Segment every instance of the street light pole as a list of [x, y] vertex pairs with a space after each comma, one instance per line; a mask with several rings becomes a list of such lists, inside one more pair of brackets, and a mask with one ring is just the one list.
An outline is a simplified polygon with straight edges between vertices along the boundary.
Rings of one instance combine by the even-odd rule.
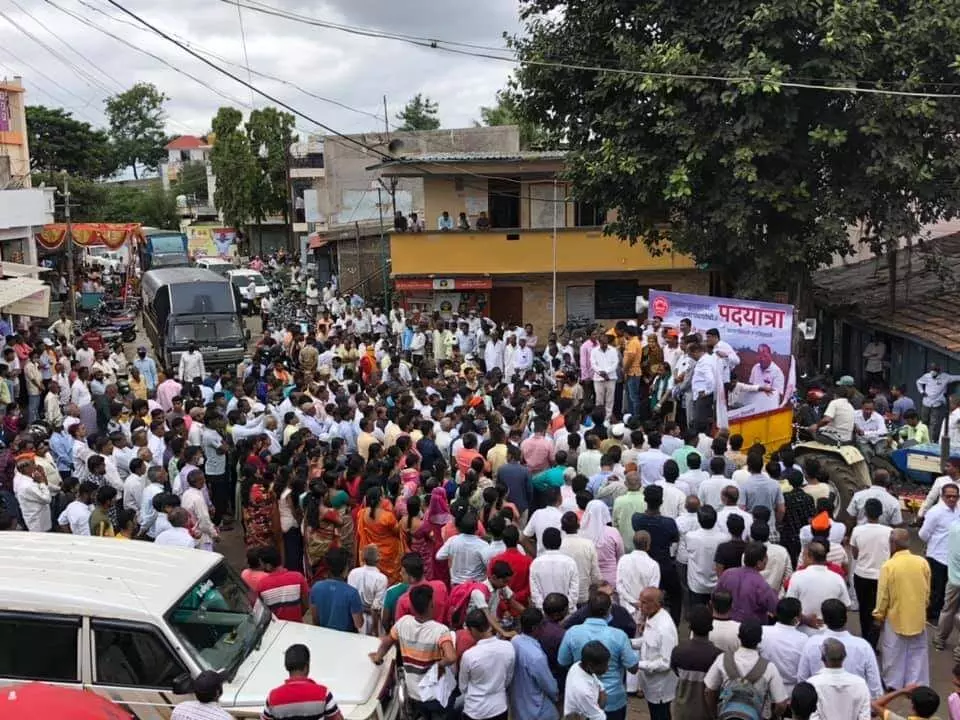
[[76, 319], [75, 275], [74, 264], [73, 245], [70, 196], [69, 187], [69, 176], [65, 171], [64, 176], [64, 208], [66, 225], [65, 242], [67, 257], [68, 295], [68, 311], [70, 319]]

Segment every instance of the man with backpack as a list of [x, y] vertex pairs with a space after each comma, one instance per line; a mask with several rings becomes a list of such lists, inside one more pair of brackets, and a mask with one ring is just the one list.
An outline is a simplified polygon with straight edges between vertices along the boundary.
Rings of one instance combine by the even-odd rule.
[[718, 657], [708, 671], [704, 679], [708, 707], [716, 707], [716, 720], [764, 720], [778, 716], [786, 709], [789, 699], [779, 672], [774, 665], [761, 658], [757, 649], [762, 639], [762, 625], [757, 619], [747, 619], [740, 625], [739, 636], [741, 648], [732, 653], [727, 651]]

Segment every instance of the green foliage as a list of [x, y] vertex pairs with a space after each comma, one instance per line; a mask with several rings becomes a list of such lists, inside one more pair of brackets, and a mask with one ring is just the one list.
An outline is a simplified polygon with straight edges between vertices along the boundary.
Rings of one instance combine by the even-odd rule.
[[516, 95], [509, 90], [502, 90], [497, 92], [495, 106], [480, 106], [481, 122], [474, 121], [475, 127], [490, 126], [519, 125], [521, 150], [546, 148], [547, 140], [546, 134], [540, 126], [524, 119], [518, 111]]
[[205, 163], [198, 161], [185, 162], [181, 167], [173, 189], [176, 195], [194, 196], [198, 204], [205, 205], [208, 197], [208, 183]]
[[105, 101], [110, 130], [116, 149], [117, 158], [124, 167], [133, 167], [134, 177], [138, 177], [138, 165], [149, 170], [156, 170], [166, 153], [164, 146], [166, 142], [164, 104], [169, 98], [150, 83], [137, 83], [131, 89], [110, 97]]
[[[958, 215], [960, 160], [956, 138], [960, 109], [959, 101], [785, 87], [784, 82], [952, 94], [959, 79], [956, 50], [960, 45], [960, 0], [931, 0], [921, 3], [863, 0], [841, 2], [679, 3], [651, 0], [625, 3], [614, 0], [520, 0], [526, 34], [511, 41], [522, 60], [559, 60], [568, 64], [642, 70], [650, 74], [607, 72], [521, 63], [513, 90], [521, 118], [541, 124], [551, 141], [566, 140], [572, 149], [568, 174], [578, 199], [620, 211], [606, 230], [630, 242], [642, 241], [657, 250], [668, 236], [675, 248], [720, 271], [728, 291], [758, 296], [772, 289], [792, 288], [810, 272], [851, 249], [848, 228], [861, 226], [875, 250], [891, 247], [902, 235], [915, 235], [923, 224]], [[724, 81], [698, 78], [705, 76], [736, 78]]]
[[32, 171], [50, 173], [65, 171], [71, 175], [89, 178], [109, 177], [118, 170], [118, 162], [106, 132], [92, 128], [89, 124], [74, 119], [71, 113], [60, 108], [49, 108], [42, 106], [26, 106], [27, 131]]
[[[101, 183], [97, 183], [87, 178], [70, 176], [69, 181], [69, 187], [71, 195], [71, 218], [73, 222], [94, 222], [101, 221], [108, 192], [108, 185]], [[53, 187], [57, 188], [54, 213], [55, 222], [61, 223], [65, 221], [65, 217], [63, 193], [65, 178], [61, 172], [55, 173], [33, 173], [32, 178], [32, 183], [35, 188], [44, 183], [47, 187]]]
[[151, 182], [146, 189], [116, 184], [108, 186], [104, 204], [99, 221], [120, 223], [129, 222], [138, 222], [146, 226], [167, 229], [178, 229], [180, 220], [178, 215], [175, 197], [172, 193], [164, 191], [161, 182]]
[[295, 119], [293, 115], [279, 111], [274, 107], [252, 110], [246, 125], [250, 148], [257, 156], [257, 172], [254, 179], [252, 201], [252, 216], [259, 224], [269, 215], [282, 214], [288, 222], [289, 195], [287, 181], [288, 154], [290, 146], [297, 139], [293, 133]]
[[435, 130], [440, 128], [440, 121], [438, 117], [438, 105], [429, 98], [419, 93], [409, 101], [401, 112], [396, 115], [396, 119], [402, 122], [399, 131]]
[[242, 228], [253, 216], [253, 194], [258, 172], [255, 155], [251, 148], [250, 141], [241, 124], [243, 119], [242, 112], [233, 108], [221, 107], [212, 121], [212, 129], [215, 139], [210, 157], [213, 174], [216, 178], [215, 203], [228, 226]]

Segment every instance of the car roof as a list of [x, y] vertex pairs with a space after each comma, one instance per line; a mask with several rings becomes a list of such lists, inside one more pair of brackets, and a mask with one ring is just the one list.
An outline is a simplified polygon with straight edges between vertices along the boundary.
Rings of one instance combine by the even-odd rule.
[[227, 274], [231, 276], [235, 275], [244, 276], [252, 276], [256, 275], [262, 277], [262, 275], [259, 271], [248, 269], [236, 269], [230, 270]]
[[56, 533], [4, 532], [0, 534], [0, 576], [6, 580], [0, 588], [0, 606], [5, 610], [90, 616], [126, 620], [142, 620], [160, 617], [196, 583], [223, 559], [219, 554], [197, 550], [156, 546], [151, 543]]
[[196, 262], [203, 262], [209, 264], [215, 264], [233, 265], [235, 264], [231, 261], [216, 257], [206, 257], [202, 258], [198, 258]]

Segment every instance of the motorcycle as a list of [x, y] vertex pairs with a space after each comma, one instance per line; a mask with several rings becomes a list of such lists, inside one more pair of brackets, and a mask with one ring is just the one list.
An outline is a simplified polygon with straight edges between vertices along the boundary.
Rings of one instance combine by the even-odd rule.
[[93, 311], [85, 318], [81, 326], [85, 329], [95, 329], [106, 335], [117, 334], [125, 342], [133, 342], [136, 338], [136, 317], [128, 315], [113, 317], [98, 309]]

